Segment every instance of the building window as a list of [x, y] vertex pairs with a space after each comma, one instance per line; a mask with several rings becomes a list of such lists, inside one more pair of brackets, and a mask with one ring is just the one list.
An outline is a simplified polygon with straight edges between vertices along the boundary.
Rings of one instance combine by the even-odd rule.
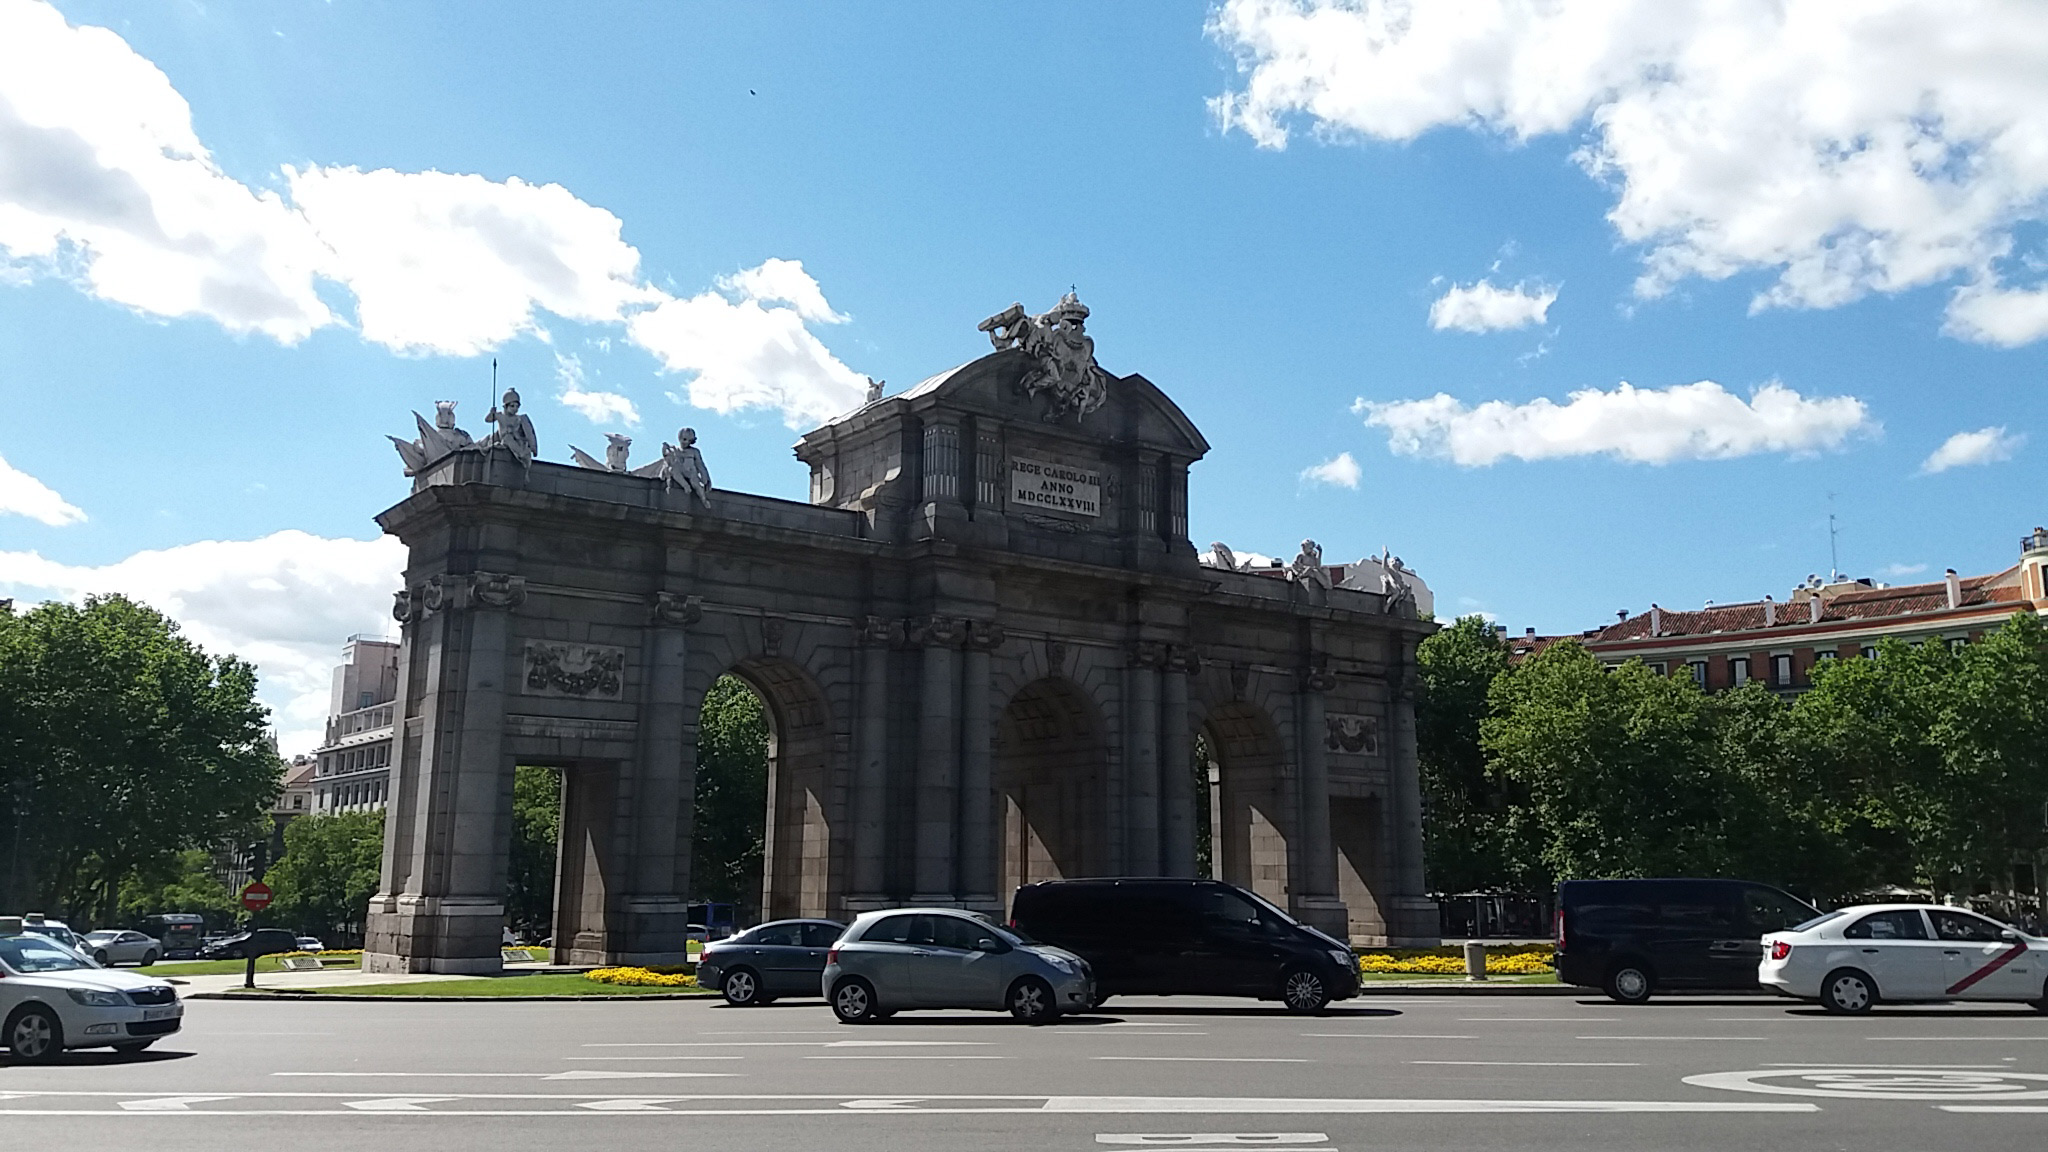
[[1816, 653], [1816, 659], [1820, 662], [1832, 662], [1836, 660], [1838, 656], [1837, 652], [1833, 650], [1823, 650]]
[[1730, 657], [1729, 662], [1731, 684], [1738, 686], [1747, 683], [1750, 678], [1750, 666], [1748, 657]]
[[1877, 655], [1877, 650], [1874, 646], [1866, 645], [1860, 648], [1861, 656], [1865, 659], [1875, 659]]
[[1948, 640], [1949, 647], [1952, 652], [1960, 653], [1968, 643], [1967, 638], [1961, 637], [1955, 637]]
[[1792, 683], [1792, 657], [1788, 655], [1774, 655], [1772, 659], [1773, 679], [1775, 685], [1779, 687], [1789, 687]]
[[1707, 662], [1702, 659], [1688, 662], [1688, 667], [1697, 686], [1703, 688], [1707, 686], [1708, 671]]
[[1663, 662], [1654, 662], [1648, 664], [1649, 671], [1657, 675], [1662, 676], [1667, 674], [1667, 665]]

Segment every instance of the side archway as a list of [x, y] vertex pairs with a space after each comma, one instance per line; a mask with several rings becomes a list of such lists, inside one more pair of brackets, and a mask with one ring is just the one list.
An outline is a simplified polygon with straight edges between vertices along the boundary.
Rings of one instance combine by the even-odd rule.
[[1012, 696], [998, 719], [993, 769], [1002, 892], [1005, 903], [1019, 885], [1045, 880], [1104, 874], [1108, 869], [1107, 807], [1108, 745], [1105, 726], [1095, 706], [1080, 688], [1067, 679], [1047, 677], [1027, 683]]
[[1252, 890], [1281, 907], [1289, 907], [1289, 849], [1293, 831], [1286, 781], [1286, 754], [1276, 726], [1264, 710], [1243, 700], [1212, 706], [1202, 726], [1203, 741], [1216, 761], [1209, 806], [1212, 873], [1214, 877]]
[[800, 666], [787, 659], [756, 657], [736, 662], [728, 672], [752, 688], [764, 703], [768, 723], [767, 790], [760, 911], [762, 919], [832, 916], [838, 909], [845, 851], [832, 772], [833, 739], [829, 705], [822, 690]]

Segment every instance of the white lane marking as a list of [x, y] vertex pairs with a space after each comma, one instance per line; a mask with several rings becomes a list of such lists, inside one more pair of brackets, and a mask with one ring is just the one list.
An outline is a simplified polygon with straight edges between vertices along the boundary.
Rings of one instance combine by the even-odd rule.
[[1775, 1023], [1789, 1022], [1791, 1018], [1787, 1015], [1777, 1017], [1744, 1017], [1706, 1018], [1707, 1022]]
[[827, 1043], [823, 1046], [835, 1048], [857, 1047], [866, 1048], [897, 1047], [966, 1046], [991, 1046], [993, 1042], [921, 1040], [842, 1040]]
[[1459, 1022], [1570, 1022], [1574, 1023], [1597, 1022], [1614, 1022], [1620, 1018], [1586, 1017], [1510, 1017], [1488, 1016], [1490, 1017], [1459, 1018]]
[[1161, 1056], [1098, 1056], [1091, 1059], [1102, 1061], [1182, 1062], [1200, 1062], [1303, 1063], [1312, 1062], [1306, 1058], [1213, 1057]]
[[[660, 1061], [664, 1062], [745, 1059], [738, 1056], [718, 1056], [712, 1057], [681, 1055], [627, 1055], [615, 1056], [583, 1055], [562, 1057], [564, 1061], [578, 1062], [593, 1061], [613, 1062], [624, 1061]], [[812, 1047], [816, 1045], [805, 1045]]]
[[1098, 1027], [1123, 1028], [1189, 1028], [1197, 1026], [1192, 1022], [1149, 1022], [1116, 1021]]
[[942, 1055], [924, 1054], [892, 1054], [866, 1055], [842, 1054], [818, 1055], [803, 1057], [808, 1060], [945, 1060], [949, 1061], [966, 1060], [1001, 1060], [1007, 1058], [1002, 1056], [969, 1054], [965, 1055], [955, 1054]]
[[[1081, 1030], [1072, 1031], [1064, 1034], [1074, 1036], [1088, 1036], [1121, 1035], [1121, 1033], [1110, 1031], [1118, 1025], [1104, 1025]], [[1178, 1030], [1161, 1032], [1141, 1033], [1139, 1035], [1155, 1036], [1165, 1038], [1188, 1036], [1205, 1036], [1210, 1034], [1205, 1031], [1197, 1031]], [[1163, 1025], [1157, 1027], [1169, 1027]]]
[[1292, 1146], [1327, 1142], [1329, 1138], [1326, 1133], [1100, 1133], [1095, 1136], [1097, 1144], [1155, 1146], [1220, 1145]]
[[1931, 1041], [1952, 1042], [1999, 1042], [2048, 1041], [2048, 1036], [1870, 1036], [1863, 1039], [1873, 1042]]
[[454, 1098], [442, 1096], [420, 1096], [416, 1097], [386, 1097], [345, 1102], [344, 1106], [358, 1111], [423, 1113], [428, 1111], [423, 1105], [433, 1103], [443, 1103]]
[[1597, 1113], [1679, 1112], [1684, 1113], [1754, 1112], [1817, 1112], [1818, 1105], [1744, 1103], [1732, 1106], [1726, 1102], [1624, 1100], [1360, 1099], [1109, 1097], [1067, 1096], [1049, 1098], [1042, 1111], [1058, 1113], [1316, 1114]]
[[1762, 1042], [1769, 1038], [1756, 1036], [1661, 1035], [1580, 1035], [1575, 1038], [1579, 1040], [1596, 1041], [1616, 1040], [1621, 1041], [1739, 1041]]
[[1767, 1063], [1760, 1066], [1767, 1068], [1865, 1069], [2003, 1069], [2005, 1064], [1931, 1064], [1925, 1063], [1903, 1064], [1882, 1064], [1866, 1063], [1844, 1064], [1804, 1063]]
[[2002, 1113], [2017, 1114], [2037, 1114], [2048, 1113], [2048, 1105], [1938, 1105], [1939, 1110], [1954, 1113], [1998, 1114]]
[[1641, 1063], [1629, 1062], [1582, 1062], [1550, 1061], [1412, 1060], [1406, 1063], [1420, 1065], [1495, 1066], [1555, 1067], [1640, 1067]]
[[[707, 1031], [699, 1034], [707, 1036], [728, 1035], [837, 1035], [845, 1029], [831, 1030], [751, 1030]], [[649, 1043], [630, 1044], [626, 1043], [585, 1043], [583, 1047], [641, 1047], [668, 1046], [663, 1044]]]
[[158, 1097], [120, 1101], [119, 1106], [123, 1110], [137, 1112], [188, 1112], [192, 1104], [215, 1102], [234, 1098], [230, 1096], [212, 1095]]
[[545, 1080], [556, 1081], [613, 1079], [691, 1078], [713, 1078], [734, 1077], [740, 1074], [681, 1071], [660, 1071], [574, 1069], [543, 1076]]
[[2048, 1100], [2048, 1074], [1995, 1071], [1936, 1070], [1932, 1069], [1809, 1067], [1699, 1074], [1683, 1078], [1683, 1082], [1694, 1086], [1757, 1093], [1843, 1099], [1925, 1100]]
[[1388, 1039], [1467, 1040], [1476, 1039], [1476, 1036], [1457, 1034], [1409, 1034], [1387, 1033], [1303, 1033], [1303, 1037], [1334, 1038]]

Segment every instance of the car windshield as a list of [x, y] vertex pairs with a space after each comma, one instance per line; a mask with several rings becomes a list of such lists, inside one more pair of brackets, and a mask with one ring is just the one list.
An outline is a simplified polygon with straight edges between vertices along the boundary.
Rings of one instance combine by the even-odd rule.
[[1843, 912], [1836, 911], [1825, 913], [1796, 925], [1787, 931], [1793, 932], [1803, 932], [1820, 926], [1843, 916]]
[[92, 967], [91, 963], [75, 952], [54, 941], [34, 935], [0, 938], [0, 961], [18, 973], [35, 973], [78, 970]]
[[1256, 893], [1245, 890], [1241, 890], [1262, 908], [1277, 918], [1281, 923], [1289, 925], [1299, 925], [1297, 921], [1289, 914]]
[[102, 930], [88, 933], [85, 939], [97, 942], [105, 942], [115, 940], [120, 934], [115, 931]]

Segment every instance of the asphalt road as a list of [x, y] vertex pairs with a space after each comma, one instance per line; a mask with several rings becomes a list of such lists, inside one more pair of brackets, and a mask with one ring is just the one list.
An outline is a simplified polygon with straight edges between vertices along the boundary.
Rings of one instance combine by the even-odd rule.
[[1267, 1005], [1190, 999], [1114, 1001], [1098, 1014], [1034, 1029], [985, 1013], [908, 1013], [872, 1026], [842, 1027], [818, 1001], [736, 1010], [715, 1001], [544, 1003], [190, 1003], [186, 1030], [138, 1058], [84, 1052], [42, 1069], [0, 1064], [0, 1112], [10, 1147], [305, 1148], [331, 1146], [500, 1152], [567, 1141], [603, 1149], [672, 1148], [709, 1142], [763, 1149], [1108, 1149], [1152, 1146], [1329, 1149], [1858, 1149], [2033, 1146], [2048, 1129], [2048, 1017], [2019, 1006], [1893, 1008], [1845, 1019], [1760, 996], [1664, 1001], [1629, 1009], [1596, 998], [1412, 996], [1347, 1001], [1320, 1017], [1294, 1017]]

